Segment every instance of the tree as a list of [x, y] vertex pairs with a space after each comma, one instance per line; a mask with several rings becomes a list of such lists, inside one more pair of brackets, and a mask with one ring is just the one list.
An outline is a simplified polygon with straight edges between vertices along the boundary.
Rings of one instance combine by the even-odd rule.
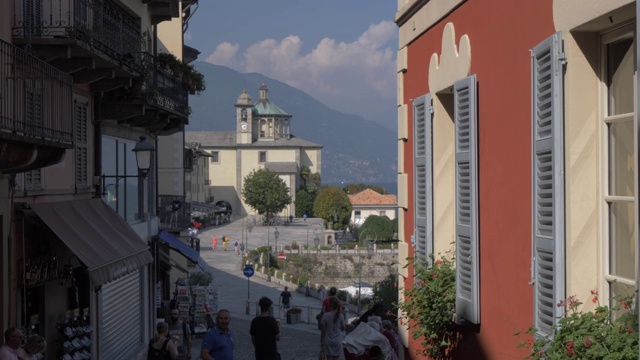
[[311, 173], [310, 168], [307, 166], [301, 166], [300, 173], [301, 178], [302, 182], [302, 188], [306, 188], [307, 186], [307, 180], [308, 180]]
[[332, 223], [335, 230], [341, 230], [346, 228], [350, 221], [352, 209], [351, 203], [347, 195], [342, 190], [337, 187], [331, 186], [327, 186], [322, 188], [316, 197], [313, 208], [315, 216], [324, 219], [324, 226], [327, 227], [328, 223]]
[[244, 182], [242, 190], [244, 202], [255, 209], [258, 213], [265, 216], [268, 223], [275, 215], [283, 210], [287, 205], [291, 204], [291, 197], [289, 194], [289, 190], [285, 182], [274, 172], [264, 169], [252, 172], [244, 178]]
[[375, 240], [388, 240], [393, 238], [394, 228], [394, 224], [387, 216], [383, 216], [369, 215], [358, 231], [358, 235], [356, 236], [359, 240], [359, 234], [362, 234], [365, 230], [370, 229], [366, 236], [369, 240], [373, 240], [373, 234], [375, 234], [376, 238]]
[[372, 303], [380, 303], [384, 304], [385, 309], [389, 311], [387, 314], [391, 314], [395, 323], [396, 319], [398, 306], [398, 298], [397, 275], [393, 274], [390, 274], [383, 280], [375, 284], [372, 290], [373, 292]]
[[296, 213], [295, 214], [296, 217], [301, 217], [305, 214], [310, 217], [313, 217], [313, 208], [314, 202], [316, 195], [315, 193], [310, 193], [305, 190], [300, 190], [296, 192], [295, 209]]

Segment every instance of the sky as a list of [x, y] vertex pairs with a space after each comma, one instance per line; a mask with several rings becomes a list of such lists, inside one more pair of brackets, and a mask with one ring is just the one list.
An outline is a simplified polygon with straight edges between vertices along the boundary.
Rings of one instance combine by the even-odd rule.
[[328, 107], [345, 113], [359, 115], [393, 130], [397, 130], [396, 79], [396, 54], [398, 46], [398, 29], [393, 20], [398, 2], [391, 0], [243, 0], [222, 1], [201, 0], [197, 11], [189, 22], [189, 27], [185, 35], [185, 44], [201, 51], [199, 60], [225, 66], [243, 73], [256, 72], [285, 83], [305, 92]]

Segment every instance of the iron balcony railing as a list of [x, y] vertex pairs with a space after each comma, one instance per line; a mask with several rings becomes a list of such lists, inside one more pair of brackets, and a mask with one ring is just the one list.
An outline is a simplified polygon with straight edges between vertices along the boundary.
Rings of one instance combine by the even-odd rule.
[[25, 137], [24, 141], [37, 140], [46, 140], [60, 143], [63, 148], [73, 143], [73, 95], [72, 91], [73, 81], [71, 76], [40, 60], [21, 49], [4, 41], [0, 40], [0, 131], [6, 132]]
[[160, 220], [159, 225], [160, 229], [182, 230], [191, 227], [191, 204], [185, 202], [185, 196], [163, 195], [159, 195], [158, 200], [158, 216]]
[[14, 0], [14, 10], [13, 33], [14, 38], [22, 38], [30, 40], [43, 39], [76, 39], [79, 45], [83, 46], [89, 50], [99, 52], [116, 61], [121, 62], [135, 69], [140, 67], [140, 56], [142, 45], [142, 35], [139, 23], [112, 0]]
[[152, 105], [156, 106], [183, 116], [188, 117], [190, 110], [188, 103], [188, 89], [182, 79], [175, 75], [160, 68], [157, 63], [156, 58], [150, 54], [144, 52], [143, 57], [143, 63], [145, 67], [146, 79], [145, 78], [146, 92], [146, 99]]

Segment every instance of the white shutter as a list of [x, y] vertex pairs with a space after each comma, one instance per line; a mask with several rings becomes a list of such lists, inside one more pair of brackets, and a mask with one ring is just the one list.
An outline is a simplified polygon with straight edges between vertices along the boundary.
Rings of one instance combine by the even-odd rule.
[[25, 190], [31, 191], [38, 190], [43, 190], [42, 177], [42, 168], [38, 168], [24, 173], [25, 185]]
[[415, 228], [414, 232], [415, 236], [415, 247], [414, 256], [417, 261], [426, 262], [433, 251], [432, 200], [432, 118], [433, 111], [431, 95], [429, 93], [414, 100], [413, 104], [414, 124], [414, 178]]
[[147, 342], [143, 337], [144, 332], [143, 325], [143, 311], [145, 302], [143, 298], [143, 289], [145, 285], [142, 276], [142, 272], [138, 270], [117, 280], [104, 284], [100, 290], [100, 316], [99, 353], [98, 358], [109, 359], [132, 359], [134, 354]]
[[533, 184], [532, 215], [532, 272], [534, 288], [534, 325], [542, 335], [551, 335], [557, 318], [563, 314], [563, 308], [557, 307], [557, 303], [565, 298], [564, 279], [564, 158], [563, 145], [564, 141], [563, 126], [563, 57], [561, 33], [557, 33], [536, 46], [532, 52], [532, 169]]
[[75, 172], [76, 188], [85, 188], [89, 187], [88, 174], [88, 103], [75, 102]]
[[480, 321], [479, 300], [478, 213], [477, 150], [477, 111], [476, 79], [475, 74], [454, 82], [455, 157], [456, 167], [455, 173], [456, 191], [455, 211], [456, 215], [456, 316], [477, 325]]

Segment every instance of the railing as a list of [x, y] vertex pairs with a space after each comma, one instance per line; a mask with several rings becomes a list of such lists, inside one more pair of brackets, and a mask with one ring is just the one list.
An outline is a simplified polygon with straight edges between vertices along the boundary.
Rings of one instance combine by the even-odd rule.
[[34, 39], [56, 39], [75, 38], [87, 48], [92, 50], [96, 50], [117, 61], [127, 64], [136, 69], [140, 70], [140, 56], [142, 45], [142, 37], [140, 26], [134, 18], [117, 5], [113, 0], [14, 0], [13, 36], [17, 38]]
[[143, 53], [143, 63], [146, 68], [147, 79], [145, 80], [147, 101], [156, 106], [165, 108], [165, 109], [188, 117], [190, 111], [188, 104], [188, 90], [182, 79], [175, 76], [159, 67], [155, 58], [151, 54]]
[[184, 196], [163, 195], [159, 195], [158, 202], [158, 216], [160, 220], [159, 229], [174, 229], [181, 230], [189, 228], [191, 225], [191, 204], [185, 202]]
[[73, 144], [73, 110], [72, 77], [40, 60], [26, 52], [0, 39], [0, 130], [28, 137], [70, 144]]

